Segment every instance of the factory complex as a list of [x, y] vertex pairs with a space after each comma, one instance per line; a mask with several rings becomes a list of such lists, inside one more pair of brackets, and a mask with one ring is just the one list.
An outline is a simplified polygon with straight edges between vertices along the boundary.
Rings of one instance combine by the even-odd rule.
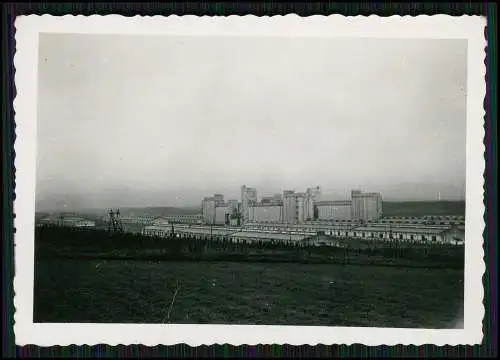
[[237, 226], [244, 223], [251, 222], [301, 224], [313, 221], [346, 221], [365, 222], [378, 221], [382, 216], [382, 196], [378, 193], [365, 193], [358, 190], [351, 191], [351, 200], [322, 201], [320, 186], [309, 188], [304, 192], [296, 192], [292, 190], [286, 190], [279, 194], [258, 199], [257, 189], [243, 185], [241, 189], [241, 201], [235, 200], [225, 201], [223, 195], [215, 194], [211, 197], [205, 197], [202, 202], [202, 222], [206, 224]]
[[296, 242], [308, 244], [339, 245], [339, 239], [356, 239], [381, 242], [401, 242], [411, 244], [428, 243], [461, 245], [464, 241], [464, 216], [382, 217], [382, 196], [378, 193], [367, 193], [357, 190], [351, 191], [351, 200], [322, 200], [320, 186], [308, 188], [305, 192], [296, 192], [288, 189], [279, 194], [258, 199], [257, 189], [243, 185], [241, 189], [241, 200], [234, 199], [226, 201], [221, 193], [203, 199], [201, 215], [196, 222], [183, 222], [181, 217], [172, 222], [155, 223], [144, 227], [143, 234], [162, 237], [173, 236], [180, 237], [209, 238], [221, 240], [250, 242], [255, 241]]
[[[343, 242], [355, 239], [373, 243], [383, 242], [387, 243], [463, 245], [465, 234], [465, 221], [463, 216], [383, 217], [381, 194], [355, 190], [351, 191], [351, 198], [347, 200], [324, 200], [319, 186], [309, 188], [302, 192], [286, 190], [279, 194], [258, 198], [256, 189], [243, 185], [241, 189], [241, 199], [225, 200], [221, 193], [202, 199], [201, 214], [184, 215], [120, 217], [119, 210], [114, 213], [111, 209], [108, 217], [102, 219], [108, 230], [121, 231], [166, 238], [187, 238], [220, 240], [236, 242], [279, 242], [320, 245], [341, 246]], [[40, 220], [36, 226], [52, 225], [91, 228], [96, 226], [94, 221], [75, 216], [52, 216]]]

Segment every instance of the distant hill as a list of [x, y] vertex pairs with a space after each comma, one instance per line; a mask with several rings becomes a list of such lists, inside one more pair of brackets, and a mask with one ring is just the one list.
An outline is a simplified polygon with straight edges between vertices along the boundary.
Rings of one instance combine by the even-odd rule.
[[49, 213], [45, 212], [35, 212], [35, 221], [39, 221], [39, 220], [44, 218], [50, 215]]
[[422, 201], [400, 202], [391, 202], [383, 201], [383, 216], [413, 216], [436, 215], [465, 215], [465, 201]]
[[[125, 208], [119, 208], [121, 215], [125, 217], [130, 216], [157, 216], [180, 215], [193, 215], [202, 213], [200, 207], [187, 207], [183, 208], [171, 207], [127, 207]], [[77, 215], [86, 217], [90, 219], [98, 219], [108, 214], [109, 209], [78, 209], [80, 210], [65, 211], [61, 211]], [[36, 212], [36, 218], [38, 219], [46, 216], [52, 213], [59, 213], [60, 211], [53, 211], [49, 212]]]
[[193, 215], [202, 213], [200, 207], [188, 207], [184, 208], [172, 207], [139, 207], [137, 208], [120, 208], [121, 216], [157, 216], [180, 215]]

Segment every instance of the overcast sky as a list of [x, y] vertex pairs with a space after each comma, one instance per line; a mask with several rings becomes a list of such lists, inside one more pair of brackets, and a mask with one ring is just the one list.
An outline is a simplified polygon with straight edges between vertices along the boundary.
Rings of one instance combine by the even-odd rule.
[[39, 106], [37, 174], [37, 210], [63, 204], [80, 207], [139, 206], [183, 206], [199, 204], [202, 197], [217, 192], [229, 198], [239, 198], [241, 184], [256, 187], [260, 196], [292, 189], [303, 191], [308, 187], [320, 185], [327, 197], [345, 199], [352, 188], [381, 192], [384, 200], [435, 200], [439, 191], [442, 199], [459, 200], [464, 199], [465, 177], [466, 73], [467, 43], [460, 40], [411, 40], [144, 36], [44, 34], [40, 37], [39, 58]]

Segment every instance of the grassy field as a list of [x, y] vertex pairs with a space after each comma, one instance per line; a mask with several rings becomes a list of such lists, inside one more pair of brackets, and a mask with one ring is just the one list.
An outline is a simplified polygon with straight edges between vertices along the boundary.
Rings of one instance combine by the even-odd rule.
[[[450, 269], [398, 268], [370, 266], [261, 263], [140, 261], [136, 260], [81, 260], [48, 259], [37, 261], [35, 275], [34, 322], [57, 322], [184, 323], [359, 326], [436, 328], [453, 327], [462, 316], [460, 310], [463, 303], [463, 271]], [[166, 317], [178, 281], [181, 286], [171, 312], [170, 321]]]

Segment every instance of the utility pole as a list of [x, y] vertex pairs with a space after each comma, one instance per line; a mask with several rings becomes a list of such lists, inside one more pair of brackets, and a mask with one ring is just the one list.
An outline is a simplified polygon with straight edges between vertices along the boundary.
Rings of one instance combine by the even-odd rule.
[[122, 232], [123, 232], [123, 228], [120, 216], [120, 211], [118, 208], [116, 211], [115, 222], [117, 231]]
[[109, 211], [109, 216], [108, 231], [111, 232], [122, 232], [123, 228], [122, 223], [120, 217], [120, 211], [118, 208], [115, 213], [111, 208]]

